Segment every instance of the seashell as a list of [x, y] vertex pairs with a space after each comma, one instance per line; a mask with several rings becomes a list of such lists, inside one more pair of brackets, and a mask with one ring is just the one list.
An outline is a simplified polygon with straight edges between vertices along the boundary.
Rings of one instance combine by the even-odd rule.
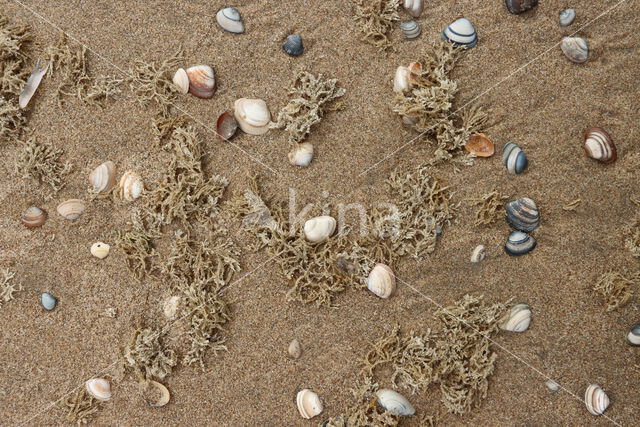
[[47, 212], [35, 206], [29, 208], [22, 214], [21, 221], [24, 226], [28, 228], [33, 228], [42, 226], [46, 222], [47, 218]]
[[85, 209], [85, 205], [83, 201], [79, 199], [70, 199], [61, 203], [57, 207], [57, 212], [62, 216], [67, 219], [74, 220], [78, 219]]
[[587, 408], [590, 413], [594, 415], [602, 415], [609, 405], [610, 401], [608, 397], [601, 387], [597, 385], [589, 385], [585, 392], [585, 396], [584, 401]]
[[531, 310], [529, 305], [525, 303], [518, 303], [513, 306], [508, 314], [504, 317], [500, 326], [501, 329], [512, 332], [522, 332], [527, 330], [531, 321]]
[[47, 292], [45, 292], [41, 294], [41, 303], [44, 308], [49, 311], [53, 310], [56, 306], [58, 301], [56, 297], [51, 294]]
[[323, 407], [319, 397], [316, 393], [308, 389], [304, 389], [297, 393], [296, 401], [298, 409], [302, 417], [306, 419], [310, 419], [318, 415], [323, 412]]
[[584, 63], [588, 58], [588, 43], [586, 39], [578, 37], [563, 37], [561, 45], [561, 49], [567, 58], [573, 62], [578, 63]]
[[408, 13], [412, 16], [416, 18], [420, 16], [423, 11], [424, 7], [424, 1], [422, 0], [404, 0], [403, 6]]
[[240, 128], [246, 133], [253, 135], [261, 135], [267, 132], [270, 119], [270, 113], [265, 101], [258, 99], [240, 98], [234, 102], [234, 115], [239, 124]]
[[92, 396], [97, 399], [101, 401], [107, 401], [111, 399], [112, 395], [110, 382], [108, 380], [100, 378], [93, 378], [95, 379], [90, 379], [85, 382], [85, 387], [87, 392]]
[[396, 281], [395, 276], [391, 268], [384, 264], [379, 263], [373, 268], [369, 274], [367, 281], [367, 288], [377, 296], [386, 299], [391, 297], [395, 294], [396, 288]]
[[283, 50], [290, 56], [300, 56], [304, 52], [304, 48], [302, 39], [300, 35], [296, 34], [288, 35], [282, 46]]
[[100, 259], [104, 259], [109, 253], [110, 249], [110, 245], [107, 244], [102, 242], [95, 242], [91, 247], [90, 251], [93, 256]]
[[30, 100], [35, 93], [48, 69], [48, 64], [41, 68], [41, 62], [38, 58], [32, 72], [27, 81], [23, 90], [19, 96], [19, 104], [20, 108], [24, 109], [28, 104]]
[[461, 18], [455, 21], [442, 31], [441, 36], [442, 40], [452, 42], [458, 45], [463, 46], [468, 49], [473, 48], [477, 43], [478, 39], [476, 31], [472, 23], [467, 18]]
[[180, 301], [180, 296], [171, 296], [164, 301], [163, 308], [163, 312], [165, 316], [169, 319], [174, 318], [177, 312]]
[[573, 9], [569, 8], [564, 10], [560, 12], [559, 17], [559, 21], [561, 26], [568, 26], [572, 24], [576, 16], [576, 11]]
[[586, 154], [590, 157], [603, 163], [610, 163], [616, 160], [617, 156], [617, 151], [612, 139], [606, 130], [600, 127], [591, 127], [584, 133], [584, 146]]
[[419, 23], [415, 21], [405, 21], [400, 24], [400, 28], [403, 33], [407, 39], [413, 39], [418, 37], [421, 33], [421, 28]]
[[505, 166], [510, 173], [519, 174], [523, 172], [527, 168], [528, 164], [528, 160], [526, 156], [522, 150], [513, 142], [507, 142], [503, 148], [502, 153], [502, 161]]
[[336, 226], [336, 220], [330, 216], [319, 216], [306, 221], [303, 228], [304, 233], [307, 240], [312, 243], [316, 243], [324, 241], [334, 233]]
[[228, 140], [232, 139], [235, 135], [237, 131], [239, 125], [234, 116], [230, 112], [225, 112], [218, 117], [216, 129], [217, 129], [217, 134], [224, 140]]
[[536, 245], [535, 239], [531, 236], [523, 232], [519, 231], [515, 231], [510, 234], [506, 243], [504, 247], [506, 252], [510, 255], [514, 256], [518, 256], [526, 254], [534, 249]]
[[506, 220], [512, 228], [519, 231], [530, 232], [538, 228], [540, 219], [540, 214], [534, 201], [529, 198], [523, 197], [507, 203], [505, 207], [506, 213]]
[[120, 189], [119, 190], [120, 197], [121, 197], [128, 201], [134, 201], [140, 197], [144, 189], [144, 185], [141, 177], [136, 172], [130, 171], [126, 171], [123, 175], [120, 180], [119, 185]]
[[402, 395], [390, 389], [381, 389], [376, 392], [378, 404], [387, 411], [393, 415], [411, 416], [415, 414], [415, 409], [411, 403]]
[[114, 186], [116, 182], [116, 167], [114, 163], [110, 161], [107, 161], [98, 166], [90, 173], [89, 178], [91, 184], [94, 190], [99, 193], [110, 191]]
[[312, 144], [308, 142], [304, 142], [302, 143], [298, 143], [288, 154], [288, 158], [290, 163], [295, 166], [306, 167], [309, 165], [313, 157], [314, 150]]
[[299, 341], [294, 339], [290, 344], [288, 348], [288, 352], [290, 356], [294, 359], [299, 359], [302, 353], [302, 349], [300, 344]]
[[213, 68], [207, 65], [198, 65], [186, 69], [189, 83], [189, 92], [196, 97], [204, 99], [208, 99], [213, 97], [217, 89], [215, 79], [215, 74]]
[[638, 324], [633, 327], [629, 332], [627, 336], [627, 341], [632, 345], [636, 346], [640, 346], [640, 324]]
[[239, 34], [244, 32], [244, 25], [241, 16], [239, 12], [236, 8], [231, 7], [229, 8], [224, 8], [219, 10], [216, 15], [216, 21], [224, 30], [232, 33]]
[[549, 390], [553, 391], [554, 392], [558, 391], [560, 389], [560, 385], [555, 381], [551, 379], [549, 379], [545, 383]]
[[538, 0], [505, 0], [505, 4], [509, 12], [513, 14], [519, 14], [528, 11], [534, 7], [538, 4]]
[[470, 135], [468, 140], [465, 145], [465, 149], [469, 152], [478, 157], [488, 157], [492, 156], [495, 152], [495, 147], [493, 142], [483, 133]]
[[170, 393], [168, 389], [162, 384], [156, 381], [151, 380], [147, 380], [145, 387], [143, 391], [143, 396], [149, 407], [161, 407], [166, 405], [170, 400]]
[[393, 82], [393, 88], [394, 92], [398, 93], [402, 93], [408, 91], [410, 87], [409, 79], [410, 71], [408, 67], [403, 66], [399, 66], [396, 71]]
[[477, 263], [485, 259], [486, 254], [484, 245], [478, 245], [473, 251], [470, 259], [472, 263]]
[[187, 72], [183, 68], [179, 68], [174, 75], [172, 79], [173, 83], [179, 88], [181, 94], [187, 94], [189, 90], [189, 78]]

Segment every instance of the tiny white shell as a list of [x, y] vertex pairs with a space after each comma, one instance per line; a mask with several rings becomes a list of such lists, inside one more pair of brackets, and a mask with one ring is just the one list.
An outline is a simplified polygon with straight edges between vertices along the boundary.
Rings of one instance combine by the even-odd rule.
[[130, 171], [126, 171], [123, 175], [120, 180], [119, 184], [120, 190], [120, 196], [128, 201], [134, 201], [140, 197], [144, 189], [144, 185], [141, 177], [136, 172]]
[[299, 359], [302, 353], [302, 349], [300, 344], [298, 340], [294, 339], [290, 344], [288, 348], [288, 352], [290, 356], [294, 359]]
[[470, 259], [472, 263], [477, 263], [485, 259], [486, 254], [484, 245], [478, 245], [473, 251]]
[[318, 415], [323, 412], [323, 407], [319, 397], [316, 393], [308, 389], [304, 389], [297, 393], [296, 399], [297, 407], [302, 417], [306, 419], [310, 419]]
[[558, 391], [560, 388], [559, 384], [555, 381], [551, 379], [549, 379], [545, 383], [549, 390], [553, 391], [554, 392]]
[[367, 288], [376, 295], [381, 298], [387, 299], [393, 296], [396, 290], [396, 281], [395, 276], [391, 268], [384, 264], [379, 263], [370, 271], [367, 281]]
[[403, 6], [408, 13], [412, 16], [416, 18], [420, 16], [423, 11], [424, 7], [424, 0], [404, 0]]
[[328, 238], [334, 233], [336, 226], [336, 220], [330, 216], [320, 216], [311, 219], [305, 222], [303, 229], [306, 238], [309, 242], [314, 243], [322, 242]]
[[399, 66], [396, 71], [393, 81], [393, 88], [394, 92], [398, 93], [402, 93], [408, 91], [410, 87], [409, 79], [410, 71], [408, 67], [403, 66]]
[[501, 326], [500, 324], [501, 329], [512, 332], [522, 332], [527, 330], [531, 321], [531, 314], [530, 306], [525, 303], [518, 303], [513, 306], [508, 314], [504, 317]]
[[564, 37], [562, 40], [561, 49], [567, 58], [573, 62], [578, 63], [582, 63], [588, 60], [588, 42], [586, 39], [578, 37]]
[[187, 73], [185, 69], [179, 68], [174, 75], [172, 80], [175, 85], [180, 89], [180, 93], [187, 94], [189, 90], [189, 78]]
[[90, 379], [85, 382], [85, 386], [86, 390], [90, 395], [99, 400], [104, 401], [110, 400], [112, 396], [110, 384], [108, 380], [100, 378], [93, 378], [95, 379]]
[[590, 413], [594, 415], [602, 415], [610, 404], [610, 401], [608, 397], [601, 387], [597, 385], [589, 385], [585, 392], [585, 396], [584, 401], [587, 408]]
[[67, 219], [74, 220], [78, 219], [85, 209], [85, 205], [83, 201], [79, 199], [70, 199], [60, 203], [57, 207], [57, 212], [62, 216]]
[[98, 166], [90, 173], [89, 178], [91, 184], [94, 190], [99, 193], [107, 192], [115, 186], [116, 180], [116, 167], [114, 163], [110, 161], [106, 161]]
[[90, 251], [93, 256], [100, 259], [104, 259], [109, 253], [110, 249], [110, 245], [107, 244], [102, 242], [95, 242], [91, 247]]
[[36, 63], [31, 74], [28, 79], [23, 90], [19, 96], [19, 104], [20, 108], [24, 109], [28, 104], [30, 100], [35, 93], [48, 69], [48, 64], [43, 67], [41, 67], [40, 59], [37, 59]]
[[402, 395], [390, 389], [381, 389], [376, 392], [378, 404], [393, 415], [411, 416], [415, 414], [415, 409], [411, 403]]
[[180, 296], [171, 296], [164, 301], [163, 308], [163, 312], [165, 316], [169, 319], [174, 318], [177, 312], [180, 301]]
[[270, 112], [264, 100], [260, 99], [256, 99], [240, 98], [234, 102], [234, 115], [240, 127], [245, 133], [253, 135], [261, 135], [267, 132], [269, 128], [268, 126], [270, 121]]
[[145, 396], [145, 399], [149, 407], [161, 407], [166, 405], [170, 400], [170, 393], [168, 389], [162, 384], [156, 381], [151, 380], [147, 380], [144, 392], [148, 393], [150, 390], [155, 389], [154, 395], [159, 396], [154, 399], [150, 399]]
[[314, 149], [312, 144], [308, 142], [303, 142], [296, 145], [288, 154], [288, 158], [290, 163], [295, 166], [306, 167], [309, 165], [313, 157]]
[[472, 48], [477, 44], [478, 38], [476, 31], [472, 23], [467, 18], [459, 18], [442, 31], [441, 36], [443, 40], [452, 42], [457, 45], [462, 46], [468, 49]]
[[241, 16], [239, 12], [236, 8], [231, 7], [229, 8], [224, 8], [219, 10], [216, 15], [216, 21], [224, 30], [232, 33], [239, 34], [244, 32], [244, 25]]

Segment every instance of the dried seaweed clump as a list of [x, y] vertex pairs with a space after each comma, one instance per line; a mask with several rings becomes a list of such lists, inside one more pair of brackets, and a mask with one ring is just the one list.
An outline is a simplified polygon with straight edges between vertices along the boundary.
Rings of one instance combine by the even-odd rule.
[[495, 188], [490, 192], [485, 194], [477, 198], [471, 199], [471, 202], [475, 205], [480, 207], [476, 212], [475, 226], [484, 225], [488, 225], [503, 217], [504, 213], [504, 204], [508, 197], [509, 196], [501, 195]]
[[51, 142], [39, 143], [35, 137], [30, 137], [24, 144], [18, 160], [16, 164], [17, 172], [22, 174], [24, 178], [32, 178], [42, 183], [49, 184], [55, 193], [64, 187], [63, 178], [72, 169], [69, 163], [61, 163], [60, 158], [64, 150], [54, 148]]
[[141, 105], [147, 105], [153, 101], [160, 107], [162, 112], [166, 115], [174, 102], [179, 91], [172, 81], [173, 74], [182, 61], [184, 56], [181, 48], [174, 55], [160, 63], [152, 62], [136, 61], [129, 73], [130, 76], [127, 80], [133, 92]]
[[0, 308], [3, 302], [7, 302], [14, 299], [14, 293], [18, 291], [22, 290], [22, 285], [12, 283], [12, 280], [15, 274], [5, 269], [0, 270], [3, 276], [0, 280]]
[[59, 402], [58, 407], [66, 412], [66, 417], [68, 421], [77, 423], [78, 425], [83, 424], [87, 424], [95, 413], [98, 412], [103, 402], [95, 398], [88, 393], [83, 385], [74, 393], [68, 395], [63, 400]]
[[320, 122], [325, 112], [325, 104], [343, 96], [347, 90], [337, 86], [337, 79], [324, 79], [321, 74], [317, 77], [310, 73], [301, 70], [296, 76], [294, 83], [289, 91], [290, 102], [279, 111], [276, 126], [278, 128], [284, 128], [289, 134], [290, 143], [295, 144], [304, 141], [309, 135], [312, 126]]
[[628, 237], [625, 242], [625, 247], [636, 257], [640, 257], [640, 216], [634, 220], [634, 222], [630, 228]]
[[398, 11], [400, 0], [354, 0], [356, 9], [355, 14], [356, 20], [361, 27], [363, 34], [362, 40], [383, 50], [391, 46], [391, 42], [388, 36], [394, 22], [400, 19]]
[[150, 273], [153, 267], [153, 259], [158, 256], [152, 239], [156, 236], [139, 216], [134, 215], [132, 228], [127, 231], [117, 231], [116, 236], [116, 243], [119, 248], [123, 250], [128, 268], [138, 280], [142, 280], [146, 274]]
[[[405, 121], [413, 123], [412, 127], [419, 133], [423, 140], [434, 142], [436, 147], [432, 164], [453, 159], [454, 155], [464, 153], [464, 146], [471, 134], [481, 132], [489, 119], [487, 113], [480, 107], [472, 107], [452, 110], [455, 96], [458, 91], [457, 85], [450, 77], [450, 73], [455, 67], [462, 54], [463, 49], [446, 42], [441, 42], [436, 45], [432, 54], [425, 57], [420, 70], [412, 70], [412, 86], [410, 90], [401, 94], [397, 94], [393, 111], [399, 114]], [[473, 160], [470, 154], [456, 160], [466, 164], [471, 164]]]
[[146, 328], [136, 330], [129, 345], [124, 351], [124, 358], [127, 365], [133, 369], [136, 375], [139, 380], [155, 378], [162, 379], [171, 373], [172, 369], [176, 364], [176, 356], [173, 350], [169, 349], [164, 342], [164, 334], [161, 330]]
[[630, 299], [633, 294], [632, 286], [635, 286], [640, 278], [640, 272], [633, 273], [628, 278], [617, 272], [610, 271], [601, 275], [593, 289], [595, 293], [600, 294], [603, 298], [607, 311], [612, 311], [622, 306]]

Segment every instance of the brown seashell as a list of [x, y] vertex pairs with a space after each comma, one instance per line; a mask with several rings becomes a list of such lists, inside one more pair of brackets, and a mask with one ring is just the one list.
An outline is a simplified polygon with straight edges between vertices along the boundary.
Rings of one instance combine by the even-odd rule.
[[493, 142], [483, 133], [469, 135], [468, 141], [465, 145], [465, 149], [469, 152], [478, 157], [488, 157], [492, 156], [495, 152], [495, 147]]
[[89, 175], [89, 179], [94, 190], [99, 193], [107, 192], [115, 186], [116, 180], [116, 167], [114, 163], [110, 161], [107, 161], [95, 168]]
[[85, 209], [85, 204], [82, 200], [78, 199], [70, 199], [61, 203], [57, 207], [57, 212], [62, 216], [67, 219], [74, 220], [78, 219]]
[[603, 163], [610, 163], [616, 160], [617, 156], [617, 151], [612, 139], [606, 130], [600, 127], [591, 127], [584, 133], [584, 146], [586, 154], [590, 157]]
[[235, 135], [239, 126], [234, 116], [230, 112], [225, 112], [218, 117], [217, 124], [217, 134], [224, 140], [228, 140], [232, 139]]
[[518, 14], [526, 12], [534, 7], [538, 4], [538, 0], [505, 0], [505, 5], [511, 14]]
[[208, 99], [213, 97], [217, 88], [216, 86], [214, 70], [209, 65], [198, 65], [189, 68], [186, 70], [189, 80], [189, 92], [198, 98]]
[[47, 212], [35, 206], [32, 206], [25, 211], [22, 216], [21, 219], [23, 225], [28, 228], [33, 228], [42, 226], [46, 222], [47, 218]]

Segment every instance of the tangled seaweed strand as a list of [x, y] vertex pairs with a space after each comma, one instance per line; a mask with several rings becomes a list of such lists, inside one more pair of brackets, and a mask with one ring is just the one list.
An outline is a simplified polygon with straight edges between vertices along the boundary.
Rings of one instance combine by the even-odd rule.
[[158, 64], [155, 62], [136, 61], [129, 73], [130, 77], [127, 80], [132, 91], [135, 95], [141, 105], [145, 106], [154, 101], [161, 109], [165, 116], [174, 102], [179, 92], [179, 88], [172, 82], [172, 74], [183, 60], [183, 52], [181, 47], [173, 56]]
[[66, 412], [66, 417], [68, 421], [77, 423], [77, 425], [86, 424], [90, 421], [93, 415], [100, 410], [102, 402], [89, 394], [85, 389], [85, 387], [81, 387], [77, 392], [68, 395], [63, 400], [59, 402], [58, 407]]
[[387, 49], [392, 44], [388, 36], [394, 22], [400, 19], [398, 11], [400, 0], [354, 0], [356, 10], [355, 11], [356, 22], [360, 25], [363, 33], [362, 40], [382, 50]]
[[628, 237], [625, 242], [625, 247], [631, 252], [634, 257], [640, 257], [640, 217], [637, 217], [629, 229], [629, 233]]
[[176, 364], [176, 356], [173, 350], [168, 349], [164, 341], [164, 334], [161, 330], [148, 328], [136, 329], [128, 346], [125, 350], [123, 355], [126, 363], [129, 367], [133, 368], [139, 380], [146, 380], [155, 377], [162, 379], [169, 375]]
[[16, 274], [8, 270], [4, 269], [0, 271], [3, 277], [0, 280], [0, 308], [2, 307], [2, 303], [10, 301], [14, 299], [14, 294], [22, 289], [22, 284], [13, 284], [12, 280], [15, 275]]
[[485, 194], [477, 198], [471, 199], [471, 202], [475, 205], [480, 207], [476, 212], [476, 218], [474, 224], [475, 226], [484, 225], [489, 225], [503, 217], [504, 213], [504, 203], [509, 197], [505, 195], [501, 195], [495, 188], [490, 192]]
[[153, 260], [158, 256], [152, 239], [158, 235], [151, 231], [144, 220], [138, 215], [133, 215], [133, 225], [131, 229], [127, 231], [116, 231], [116, 245], [123, 250], [128, 268], [138, 280], [142, 280], [153, 268]]
[[57, 192], [64, 187], [63, 177], [70, 172], [72, 166], [68, 163], [61, 163], [60, 158], [64, 150], [54, 148], [50, 142], [39, 143], [35, 137], [30, 137], [27, 141], [22, 144], [22, 150], [16, 165], [17, 172], [22, 174], [24, 178], [32, 178], [40, 182], [50, 185], [54, 192]]
[[612, 311], [626, 304], [633, 294], [632, 286], [636, 285], [640, 278], [640, 272], [633, 273], [630, 277], [626, 277], [618, 272], [611, 271], [601, 275], [593, 288], [594, 292], [602, 296], [604, 301], [605, 305], [607, 311]]

